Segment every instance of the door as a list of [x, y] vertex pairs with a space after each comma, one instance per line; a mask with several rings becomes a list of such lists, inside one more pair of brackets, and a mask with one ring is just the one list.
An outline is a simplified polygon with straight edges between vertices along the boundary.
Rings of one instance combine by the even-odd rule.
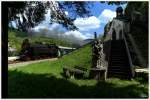
[[114, 29], [112, 35], [112, 40], [116, 40], [116, 31]]

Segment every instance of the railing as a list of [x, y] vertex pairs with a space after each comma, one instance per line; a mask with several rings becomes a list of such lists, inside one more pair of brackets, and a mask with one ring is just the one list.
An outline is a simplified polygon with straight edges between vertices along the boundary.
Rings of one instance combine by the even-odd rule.
[[129, 65], [132, 72], [132, 77], [134, 77], [134, 66], [133, 66], [131, 57], [128, 45], [126, 39], [125, 34], [123, 34], [123, 38], [125, 45], [127, 56], [128, 54]]
[[110, 61], [111, 51], [111, 41], [110, 39], [109, 45], [109, 49], [108, 60], [108, 65]]

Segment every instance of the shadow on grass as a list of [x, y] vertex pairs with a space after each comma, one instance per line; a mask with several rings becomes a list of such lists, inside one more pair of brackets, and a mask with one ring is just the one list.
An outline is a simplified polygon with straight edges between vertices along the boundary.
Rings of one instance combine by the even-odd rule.
[[139, 98], [142, 92], [148, 95], [148, 90], [143, 88], [141, 88], [136, 85], [129, 85], [125, 87], [119, 87], [114, 84], [105, 82], [98, 82], [96, 85], [92, 86], [78, 86], [78, 85], [67, 80], [62, 78], [57, 78], [51, 74], [32, 74], [20, 72], [16, 71], [9, 71], [8, 80], [8, 97], [11, 98]]
[[149, 83], [149, 77], [148, 73], [139, 72], [135, 74], [135, 79], [142, 84], [143, 84]]

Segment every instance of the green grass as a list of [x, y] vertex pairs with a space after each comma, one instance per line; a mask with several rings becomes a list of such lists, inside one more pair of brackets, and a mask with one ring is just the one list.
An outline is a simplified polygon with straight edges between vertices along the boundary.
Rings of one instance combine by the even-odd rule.
[[88, 68], [91, 67], [91, 45], [86, 45], [86, 46], [75, 51], [69, 54], [64, 56], [58, 60], [49, 62], [49, 61], [42, 62], [28, 65], [23, 67], [10, 69], [8, 71], [8, 96], [11, 98], [61, 98], [59, 97], [66, 98], [117, 98], [137, 98], [142, 96], [148, 96], [148, 83], [146, 80], [146, 82], [135, 80], [130, 80], [132, 81], [126, 80], [122, 80], [115, 78], [108, 79], [106, 82], [101, 81], [97, 81], [93, 79], [65, 79], [62, 74], [63, 73], [62, 66], [74, 67], [76, 65], [81, 65]]
[[[51, 67], [48, 70], [47, 68], [48, 71], [45, 70], [46, 73], [42, 72], [43, 71], [43, 67], [41, 70], [42, 73], [37, 73], [31, 68], [33, 71], [33, 72], [25, 70], [11, 70], [9, 71], [8, 84], [8, 97], [13, 98], [53, 98], [58, 97], [56, 98], [62, 97], [69, 98], [82, 98], [80, 97], [88, 98], [92, 97], [93, 98], [97, 97], [100, 98], [137, 98], [142, 96], [143, 95], [149, 96], [148, 95], [148, 84], [142, 84], [135, 80], [130, 81], [124, 80], [114, 79], [116, 78], [109, 79], [105, 82], [99, 81], [99, 82], [95, 80], [89, 79], [84, 80], [78, 79], [65, 79], [57, 76], [61, 76], [60, 72], [56, 71], [55, 68]], [[60, 73], [59, 74], [59, 75], [56, 74]]]

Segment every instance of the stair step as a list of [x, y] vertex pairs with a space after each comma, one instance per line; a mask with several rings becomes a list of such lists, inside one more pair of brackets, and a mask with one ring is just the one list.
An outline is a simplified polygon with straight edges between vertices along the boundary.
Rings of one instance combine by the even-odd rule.
[[111, 63], [110, 62], [109, 67], [125, 67], [130, 68], [129, 65], [130, 64], [126, 64], [119, 66], [121, 65], [115, 65]]
[[117, 57], [111, 57], [111, 61], [119, 61], [124, 62], [129, 60], [127, 59], [124, 57], [125, 58]]
[[108, 74], [112, 74], [125, 75], [129, 75], [130, 72], [128, 70], [128, 72], [116, 71], [108, 71]]
[[114, 65], [127, 65], [129, 63], [125, 62], [112, 62], [109, 64]]
[[125, 56], [127, 54], [124, 52], [120, 52], [116, 51], [118, 52], [111, 52], [111, 55], [121, 55]]
[[115, 51], [111, 51], [111, 53], [114, 53], [123, 54], [121, 53], [125, 54], [122, 52], [126, 52], [125, 51], [113, 50]]
[[125, 59], [128, 57], [124, 56], [120, 56], [122, 55], [113, 56], [113, 54], [111, 57], [112, 59], [115, 58], [121, 59], [119, 58]]
[[115, 52], [111, 52], [111, 54], [124, 55], [125, 55], [127, 54], [123, 52], [125, 51], [118, 52], [120, 51], [113, 51]]
[[127, 66], [129, 64], [127, 62], [121, 63], [113, 62], [108, 63], [112, 66], [114, 65], [121, 66]]
[[127, 70], [125, 69], [130, 69], [130, 67], [126, 66], [109, 66], [108, 70], [109, 69], [122, 69]]
[[109, 67], [108, 72], [110, 71], [121, 72], [130, 72], [130, 69], [118, 68], [110, 68]]
[[112, 56], [119, 56], [126, 57], [126, 54], [120, 53], [122, 54], [118, 53], [111, 53]]
[[128, 63], [128, 61], [122, 60], [113, 60], [109, 63], [113, 64], [111, 63], [119, 63], [124, 64]]
[[125, 65], [125, 66], [129, 63], [127, 61], [125, 62], [117, 62], [111, 61], [110, 64], [113, 65]]
[[120, 60], [118, 59], [122, 60], [126, 60], [126, 57], [113, 56], [111, 56], [112, 61], [113, 59], [117, 59]]
[[112, 52], [111, 55], [120, 55], [125, 56], [127, 55], [123, 52]]
[[111, 58], [119, 58], [126, 59], [128, 57], [124, 56], [117, 56], [111, 55]]
[[129, 64], [110, 64], [110, 66], [116, 66], [120, 67], [123, 66], [127, 66]]
[[114, 58], [109, 61], [129, 61], [126, 59], [118, 58]]
[[125, 68], [123, 67], [127, 68], [130, 68], [129, 65], [121, 65], [123, 66], [117, 65], [109, 65], [109, 67], [114, 67], [114, 68], [118, 67], [116, 68], [120, 67]]
[[122, 52], [126, 52], [123, 50], [112, 50], [111, 53], [115, 53], [122, 54]]
[[129, 73], [130, 71], [131, 70], [126, 70], [114, 69], [109, 69], [108, 72], [109, 74], [110, 72], [113, 73], [119, 72], [124, 73]]
[[131, 75], [130, 73], [116, 73], [108, 72], [108, 76], [115, 76], [113, 75], [118, 76], [122, 76], [127, 77]]
[[113, 78], [113, 77], [116, 78], [116, 77], [122, 79], [131, 79], [131, 77], [129, 75], [127, 76], [115, 74], [108, 74], [107, 77], [110, 78], [110, 77]]
[[111, 46], [112, 49], [110, 50], [119, 50], [117, 51], [121, 50], [119, 51], [124, 50], [124, 47], [122, 47], [118, 45], [114, 46]]
[[110, 61], [115, 63], [120, 62], [124, 63], [128, 63], [128, 60], [127, 59], [115, 58], [116, 59], [111, 59]]
[[112, 60], [115, 59], [120, 59], [127, 60], [127, 57], [125, 56], [121, 56], [117, 55], [119, 56], [113, 56], [112, 54], [111, 58]]
[[108, 70], [114, 70], [112, 69], [117, 70], [130, 70], [130, 68], [123, 67], [119, 67], [115, 66], [116, 67], [109, 67]]
[[129, 63], [127, 61], [123, 60], [112, 60], [111, 63], [115, 63], [124, 64]]

